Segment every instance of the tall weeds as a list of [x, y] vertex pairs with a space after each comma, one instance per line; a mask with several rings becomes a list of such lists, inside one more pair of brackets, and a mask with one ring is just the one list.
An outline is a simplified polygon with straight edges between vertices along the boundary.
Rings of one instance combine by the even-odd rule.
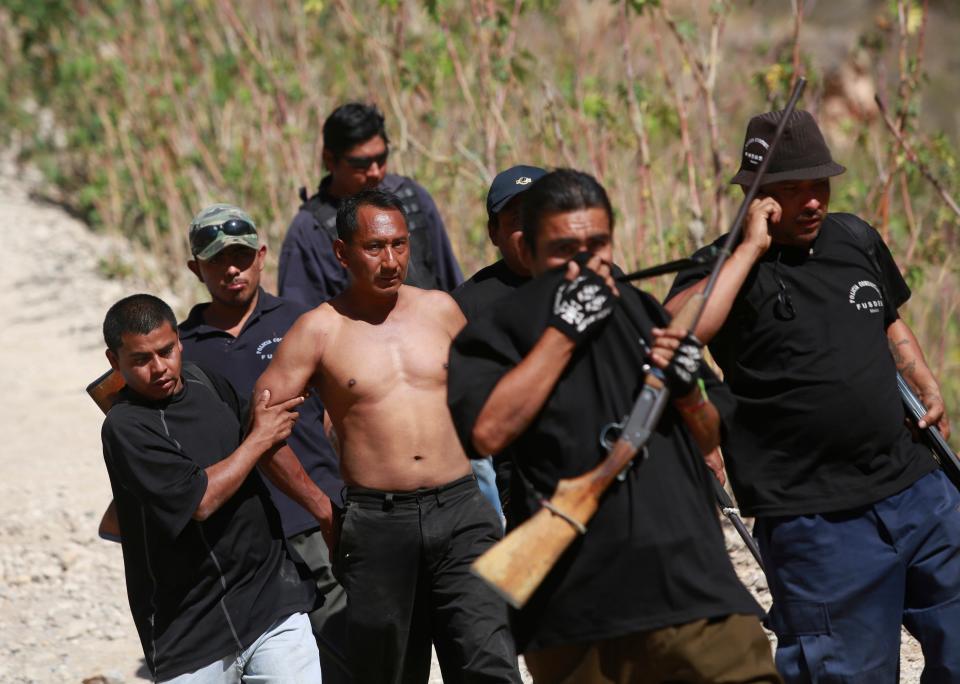
[[[929, 12], [926, 0], [883, 2], [874, 27], [858, 38], [848, 60], [875, 82], [888, 111], [889, 126], [874, 105], [859, 103], [834, 76], [812, 70], [803, 0], [792, 1], [793, 14], [761, 33], [749, 12], [726, 0], [595, 0], [472, 0], [415, 2], [411, 0], [141, 0], [4, 0], [0, 5], [0, 47], [8, 57], [1, 70], [0, 124], [51, 181], [51, 191], [97, 229], [124, 233], [170, 266], [159, 277], [187, 289], [185, 226], [195, 210], [212, 201], [232, 201], [249, 209], [262, 227], [275, 255], [298, 203], [297, 188], [319, 182], [320, 124], [333, 107], [350, 98], [377, 102], [388, 116], [392, 169], [419, 179], [436, 197], [463, 268], [468, 274], [494, 257], [486, 238], [483, 196], [495, 172], [512, 163], [577, 166], [602, 178], [617, 209], [617, 259], [627, 268], [687, 253], [724, 230], [740, 196], [726, 184], [737, 164], [743, 127], [749, 114], [780, 105], [800, 72], [811, 80], [803, 106], [819, 115], [840, 159], [851, 170], [834, 185], [833, 207], [868, 216], [889, 241], [916, 294], [906, 310], [946, 387], [951, 407], [960, 407], [957, 265], [953, 259], [960, 222], [943, 197], [960, 190], [955, 150], [944, 136], [925, 131], [918, 100], [924, 84], [923, 55]], [[654, 282], [650, 288], [661, 295], [667, 283]]]

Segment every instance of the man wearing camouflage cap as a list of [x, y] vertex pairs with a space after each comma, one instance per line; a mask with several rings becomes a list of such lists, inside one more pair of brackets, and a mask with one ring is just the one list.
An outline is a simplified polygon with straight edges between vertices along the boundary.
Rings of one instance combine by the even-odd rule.
[[[950, 432], [939, 388], [914, 335], [896, 311], [911, 295], [892, 256], [877, 231], [853, 214], [829, 213], [830, 179], [846, 170], [834, 161], [813, 116], [798, 110], [789, 118], [758, 195], [748, 209], [743, 237], [724, 266], [695, 333], [708, 345], [739, 405], [724, 442], [733, 488], [743, 513], [757, 517], [755, 528], [773, 600], [769, 623], [778, 636], [776, 663], [786, 682], [895, 682], [898, 678], [901, 622], [921, 643], [925, 661], [922, 683], [960, 681], [960, 495], [922, 445], [911, 439], [897, 387], [898, 370], [929, 409], [919, 426], [938, 425], [946, 436]], [[731, 183], [749, 186], [768, 151], [781, 111], [754, 116], [747, 127], [740, 170]], [[675, 314], [692, 294], [703, 289], [707, 268], [679, 274], [666, 307]]]
[[[268, 246], [260, 243], [252, 217], [237, 207], [218, 203], [199, 212], [191, 224], [189, 235], [193, 258], [187, 265], [209, 291], [212, 301], [195, 305], [179, 328], [185, 359], [220, 373], [228, 379], [242, 397], [249, 397], [260, 374], [267, 368], [281, 340], [299, 316], [309, 310], [308, 306], [268, 294], [259, 284]], [[349, 681], [340, 655], [344, 649], [346, 594], [332, 574], [325, 534], [329, 532], [317, 518], [267, 479], [266, 485], [280, 515], [285, 537], [310, 568], [324, 601], [309, 614], [319, 647], [326, 684]], [[342, 503], [338, 460], [323, 430], [323, 406], [315, 395], [300, 406], [298, 420], [286, 444], [300, 462], [309, 479], [303, 483], [319, 499], [327, 498], [339, 507]]]

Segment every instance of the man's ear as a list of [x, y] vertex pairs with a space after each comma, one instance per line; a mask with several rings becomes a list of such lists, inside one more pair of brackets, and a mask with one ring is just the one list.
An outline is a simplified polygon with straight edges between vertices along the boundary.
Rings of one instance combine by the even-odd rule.
[[194, 273], [197, 278], [202, 282], [204, 282], [197, 259], [192, 259], [187, 261], [187, 265], [190, 271]]
[[340, 264], [345, 268], [347, 268], [346, 251], [348, 245], [342, 240], [338, 238], [334, 240], [333, 245], [335, 256]]
[[108, 360], [110, 364], [112, 369], [119, 372], [119, 365], [118, 358], [115, 352], [109, 349], [105, 349], [105, 355]]
[[265, 261], [268, 248], [266, 244], [261, 244], [257, 251], [257, 255], [255, 261], [258, 272], [262, 272], [265, 265]]
[[323, 167], [329, 172], [333, 172], [334, 160], [334, 155], [325, 148], [324, 148], [321, 156]]
[[488, 219], [487, 228], [488, 232], [488, 236], [491, 242], [497, 247], [496, 236], [498, 228], [498, 222], [499, 220], [496, 215], [492, 218]]

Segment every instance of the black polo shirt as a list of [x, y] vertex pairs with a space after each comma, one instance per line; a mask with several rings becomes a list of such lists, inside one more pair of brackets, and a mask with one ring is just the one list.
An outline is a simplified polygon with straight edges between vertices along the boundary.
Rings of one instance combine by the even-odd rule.
[[[249, 399], [257, 380], [268, 365], [280, 341], [299, 316], [308, 310], [306, 306], [270, 295], [261, 288], [255, 309], [236, 337], [204, 322], [203, 313], [208, 304], [197, 304], [180, 326], [180, 338], [183, 344], [185, 359], [214, 370], [227, 378], [244, 398]], [[323, 406], [314, 394], [299, 408], [300, 417], [288, 442], [310, 478], [339, 506], [342, 502], [338, 460], [323, 430]], [[316, 519], [264, 477], [282, 519], [285, 534], [289, 537], [318, 527]]]
[[276, 620], [312, 608], [315, 590], [307, 569], [294, 563], [288, 554], [278, 516], [259, 477], [250, 475], [234, 495], [203, 523], [192, 518], [208, 484], [205, 469], [230, 455], [241, 444], [241, 401], [225, 378], [208, 371], [217, 393], [201, 383], [184, 378], [184, 389], [167, 400], [151, 403], [125, 388], [104, 421], [102, 432], [104, 455], [116, 504], [121, 531], [128, 599], [149, 668], [155, 679], [167, 679], [196, 669], [248, 647]]
[[[724, 445], [727, 468], [740, 506], [748, 515], [797, 515], [832, 512], [866, 505], [901, 491], [935, 467], [927, 449], [913, 442], [904, 424], [904, 410], [896, 385], [896, 368], [889, 350], [885, 329], [898, 318], [897, 310], [911, 295], [879, 233], [864, 224], [862, 228], [873, 242], [878, 264], [872, 263], [863, 246], [842, 222], [861, 220], [851, 215], [828, 214], [811, 250], [773, 246], [749, 274], [724, 325], [709, 346], [739, 404]], [[710, 272], [708, 266], [679, 274], [668, 297], [698, 282]]]
[[460, 307], [467, 320], [472, 320], [484, 312], [493, 304], [502, 298], [512, 293], [515, 289], [528, 281], [529, 277], [518, 275], [508, 267], [505, 261], [502, 259], [482, 269], [455, 289], [451, 294]]
[[[515, 615], [514, 628], [519, 650], [534, 650], [560, 644], [590, 642], [732, 613], [759, 614], [759, 608], [738, 580], [726, 552], [711, 487], [711, 475], [679, 415], [671, 406], [665, 413], [648, 444], [649, 459], [640, 459], [605, 493], [585, 535], [575, 540], [524, 609]], [[645, 353], [639, 339], [651, 340], [650, 329], [667, 321], [665, 312], [651, 297], [627, 285], [621, 285], [619, 302], [599, 333], [576, 351], [546, 403], [527, 430], [507, 448], [523, 477], [513, 477], [508, 525], [512, 527], [540, 509], [536, 491], [550, 496], [559, 479], [579, 476], [598, 464], [606, 455], [598, 440], [603, 427], [629, 413], [643, 382]], [[525, 284], [491, 313], [470, 322], [453, 342], [449, 364], [449, 406], [462, 443], [472, 452], [470, 437], [476, 418], [497, 382], [527, 355], [546, 327], [554, 293], [564, 274], [558, 269]], [[708, 372], [704, 373], [710, 395], [724, 416], [732, 410], [731, 394]]]

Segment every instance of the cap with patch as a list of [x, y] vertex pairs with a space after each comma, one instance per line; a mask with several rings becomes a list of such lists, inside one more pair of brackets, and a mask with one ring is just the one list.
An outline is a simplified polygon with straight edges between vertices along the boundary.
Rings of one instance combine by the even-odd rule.
[[[830, 151], [816, 122], [810, 113], [802, 110], [795, 110], [787, 122], [772, 159], [768, 165], [763, 178], [764, 184], [792, 180], [815, 180], [842, 174], [847, 169], [833, 160]], [[776, 129], [783, 115], [782, 110], [753, 116], [748, 124], [743, 147], [741, 166], [737, 174], [730, 182], [734, 184], [749, 185], [755, 178], [756, 172], [768, 151]]]
[[233, 205], [225, 204], [214, 204], [200, 211], [191, 222], [189, 230], [189, 239], [191, 251], [197, 259], [208, 260], [227, 247], [233, 245], [240, 245], [255, 249], [259, 249], [259, 239], [254, 221], [245, 211]]
[[487, 195], [486, 204], [488, 215], [492, 216], [500, 212], [512, 198], [528, 189], [532, 183], [547, 173], [545, 169], [538, 167], [519, 165], [510, 168], [500, 173], [494, 178]]

